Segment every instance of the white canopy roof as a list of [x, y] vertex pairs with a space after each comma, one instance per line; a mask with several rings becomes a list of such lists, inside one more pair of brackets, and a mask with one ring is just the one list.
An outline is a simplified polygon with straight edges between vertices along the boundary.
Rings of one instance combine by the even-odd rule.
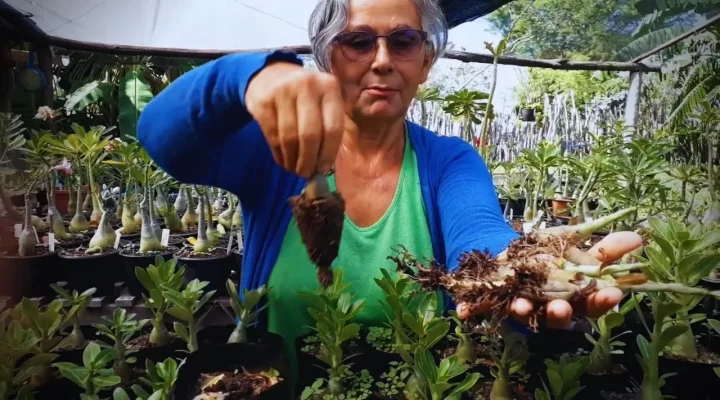
[[238, 50], [300, 45], [308, 44], [307, 21], [317, 0], [4, 0], [18, 11], [28, 14], [40, 30], [49, 35], [68, 39], [106, 44], [119, 44], [132, 46], [208, 50]]

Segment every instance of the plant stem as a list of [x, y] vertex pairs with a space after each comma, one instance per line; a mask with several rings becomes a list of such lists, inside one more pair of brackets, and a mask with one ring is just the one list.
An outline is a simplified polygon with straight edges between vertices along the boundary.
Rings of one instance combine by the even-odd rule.
[[575, 273], [581, 273], [589, 277], [599, 277], [607, 275], [614, 275], [619, 273], [628, 272], [637, 269], [641, 269], [646, 267], [650, 264], [644, 263], [636, 263], [616, 265], [612, 265], [601, 269], [601, 267], [597, 265], [576, 265], [566, 261], [561, 269]]
[[189, 323], [189, 327], [188, 331], [189, 335], [188, 350], [192, 353], [198, 350], [197, 329], [197, 322], [194, 317]]
[[627, 292], [650, 292], [661, 293], [659, 292], [682, 294], [706, 296], [711, 296], [720, 299], [720, 291], [712, 291], [699, 287], [691, 287], [676, 283], [661, 283], [650, 282], [642, 284], [627, 286], [619, 286], [620, 289]]
[[162, 311], [158, 310], [156, 315], [152, 322], [153, 328], [150, 334], [149, 341], [153, 344], [157, 346], [164, 346], [168, 344], [170, 340], [170, 336], [168, 331], [164, 323], [164, 316]]
[[[653, 400], [662, 399], [663, 397], [659, 387], [659, 354], [662, 349], [660, 349], [658, 343], [662, 334], [663, 322], [662, 320], [656, 319], [654, 323], [653, 331], [651, 335], [651, 347], [649, 357], [649, 359], [646, 359], [648, 369], [644, 371], [643, 382], [642, 380], [641, 388], [642, 400]], [[657, 300], [652, 298], [653, 306], [653, 310], [658, 308], [656, 304]]]

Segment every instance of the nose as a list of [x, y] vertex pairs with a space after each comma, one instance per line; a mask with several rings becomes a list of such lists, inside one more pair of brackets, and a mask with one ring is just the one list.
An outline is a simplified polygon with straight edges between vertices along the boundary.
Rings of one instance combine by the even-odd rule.
[[373, 60], [372, 67], [373, 71], [378, 74], [386, 74], [391, 73], [393, 69], [391, 53], [390, 48], [388, 42], [386, 38], [378, 38], [377, 49]]

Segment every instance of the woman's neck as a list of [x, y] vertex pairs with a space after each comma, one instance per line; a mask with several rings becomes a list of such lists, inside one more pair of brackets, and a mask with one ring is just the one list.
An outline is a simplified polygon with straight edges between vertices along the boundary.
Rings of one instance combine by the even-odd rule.
[[397, 154], [402, 155], [405, 141], [405, 123], [404, 118], [394, 122], [372, 123], [359, 124], [352, 121], [346, 122], [345, 132], [339, 154], [339, 158], [345, 159], [362, 160], [373, 164], [377, 161], [384, 159], [388, 160], [395, 158], [387, 156]]

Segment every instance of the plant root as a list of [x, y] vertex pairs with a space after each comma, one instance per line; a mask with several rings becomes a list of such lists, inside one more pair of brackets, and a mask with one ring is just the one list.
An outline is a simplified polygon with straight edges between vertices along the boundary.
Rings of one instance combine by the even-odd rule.
[[316, 265], [318, 280], [325, 289], [332, 283], [333, 275], [331, 268], [332, 263], [338, 255], [344, 220], [345, 203], [342, 197], [336, 192], [327, 192], [312, 198], [307, 191], [299, 195], [291, 197], [289, 201], [302, 241], [306, 248], [310, 260]]
[[564, 271], [556, 264], [557, 260], [564, 260], [567, 250], [577, 245], [577, 240], [570, 235], [558, 236], [539, 235], [532, 233], [512, 242], [503, 256], [494, 259], [489, 252], [471, 251], [461, 255], [457, 269], [452, 271], [434, 262], [429, 266], [424, 265], [414, 258], [403, 247], [398, 251], [399, 255], [388, 258], [396, 262], [399, 271], [410, 276], [426, 290], [444, 290], [454, 297], [455, 303], [465, 303], [471, 305], [488, 305], [491, 321], [491, 326], [496, 329], [510, 314], [511, 306], [516, 299], [523, 298], [532, 302], [535, 306], [529, 320], [530, 327], [536, 331], [538, 327], [538, 318], [544, 314], [546, 302], [555, 299], [562, 299], [567, 301], [582, 314], [585, 307], [586, 299], [600, 288], [596, 279], [586, 279], [583, 274]]

